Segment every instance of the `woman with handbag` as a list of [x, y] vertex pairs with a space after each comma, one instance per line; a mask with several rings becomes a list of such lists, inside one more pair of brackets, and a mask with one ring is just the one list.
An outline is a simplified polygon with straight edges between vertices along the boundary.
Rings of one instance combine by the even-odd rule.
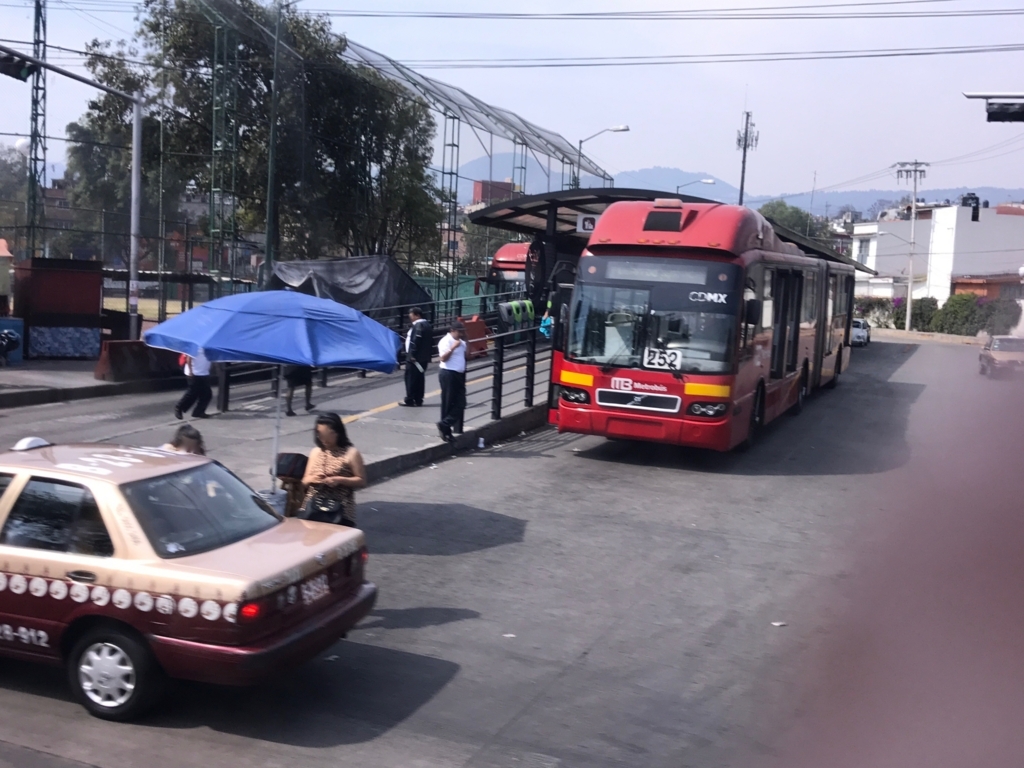
[[311, 451], [303, 481], [307, 491], [300, 518], [352, 527], [356, 527], [355, 501], [354, 494], [355, 490], [366, 486], [366, 473], [362, 456], [349, 440], [342, 419], [335, 413], [325, 413], [318, 417], [315, 425], [314, 440], [316, 447]]

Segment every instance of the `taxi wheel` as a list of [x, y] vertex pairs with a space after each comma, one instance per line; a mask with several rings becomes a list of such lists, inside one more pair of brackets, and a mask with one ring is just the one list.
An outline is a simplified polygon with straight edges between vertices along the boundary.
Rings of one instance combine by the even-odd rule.
[[139, 717], [157, 703], [163, 692], [165, 681], [164, 674], [149, 649], [142, 640], [117, 627], [99, 627], [89, 631], [77, 642], [68, 658], [68, 680], [75, 697], [92, 715], [105, 720], [126, 721]]

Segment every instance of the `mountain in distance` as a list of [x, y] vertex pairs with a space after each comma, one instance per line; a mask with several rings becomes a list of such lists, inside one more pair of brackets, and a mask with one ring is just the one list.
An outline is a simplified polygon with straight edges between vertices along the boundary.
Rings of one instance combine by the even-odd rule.
[[[820, 216], [827, 213], [831, 218], [842, 206], [851, 206], [856, 210], [865, 215], [875, 202], [882, 200], [896, 202], [910, 195], [910, 190], [906, 187], [884, 191], [879, 189], [820, 192], [813, 195], [807, 192], [792, 195], [786, 194], [770, 197], [758, 195], [749, 197], [747, 201], [751, 207], [758, 207], [773, 199], [783, 199], [790, 205], [796, 206]], [[1024, 199], [1024, 188], [972, 187], [920, 189], [917, 196], [929, 203], [947, 201], [957, 203], [962, 195], [973, 192], [983, 201], [987, 200], [992, 206], [1008, 202], [1018, 202]]]
[[[689, 184], [680, 193], [725, 202], [735, 202], [738, 198], [738, 189], [718, 179], [715, 185], [707, 185], [699, 183], [701, 179], [714, 177], [708, 174], [683, 171], [678, 169], [657, 167], [621, 173], [613, 178], [616, 187], [647, 189], [658, 191], [675, 192], [677, 185]], [[459, 204], [467, 204], [472, 201], [473, 181], [487, 179], [491, 168], [494, 181], [505, 181], [514, 177], [513, 153], [495, 153], [491, 162], [486, 156], [477, 158], [462, 165], [459, 170], [458, 197]], [[566, 166], [563, 177], [562, 164], [551, 160], [549, 179], [547, 162], [542, 166], [531, 154], [527, 157], [525, 194], [532, 195], [560, 189], [569, 184], [570, 168]], [[582, 187], [600, 187], [602, 181], [585, 173], [582, 178]]]
[[[614, 178], [615, 187], [675, 192], [677, 185], [687, 184], [679, 192], [734, 205], [738, 199], [738, 188], [710, 174], [685, 171], [680, 169], [657, 166], [618, 173]], [[910, 193], [906, 187], [901, 189], [885, 190], [875, 189], [820, 192], [783, 193], [774, 196], [747, 193], [746, 204], [756, 208], [771, 200], [783, 199], [789, 204], [808, 210], [817, 215], [833, 214], [847, 204], [863, 214], [878, 200], [897, 201]], [[458, 195], [460, 204], [469, 204], [472, 199], [473, 180], [487, 179], [489, 167], [493, 167], [493, 180], [502, 181], [513, 177], [513, 153], [495, 153], [492, 166], [485, 155], [461, 166]], [[1024, 200], [1024, 188], [972, 187], [920, 190], [919, 196], [929, 202], [949, 200], [954, 203], [964, 194], [972, 192], [993, 205]], [[562, 164], [552, 161], [549, 181], [547, 164], [542, 166], [529, 154], [526, 172], [526, 193], [532, 195], [563, 188]], [[582, 186], [601, 186], [599, 180], [585, 174], [582, 180]], [[716, 179], [714, 186], [698, 183], [704, 177]], [[569, 182], [567, 166], [565, 184]]]

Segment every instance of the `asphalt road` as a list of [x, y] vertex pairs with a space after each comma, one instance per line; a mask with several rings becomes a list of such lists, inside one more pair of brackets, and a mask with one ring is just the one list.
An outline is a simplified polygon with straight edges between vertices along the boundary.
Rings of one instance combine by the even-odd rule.
[[[230, 766], [472, 766], [476, 768], [548, 768], [574, 766], [857, 765], [1012, 765], [990, 749], [981, 763], [961, 758], [956, 730], [980, 711], [988, 746], [1022, 747], [1019, 724], [1024, 677], [1017, 618], [1024, 575], [994, 565], [1020, 551], [1021, 530], [988, 525], [1014, 496], [1001, 493], [1020, 480], [999, 462], [1020, 462], [1014, 406], [1024, 388], [1016, 382], [980, 379], [971, 347], [876, 342], [860, 351], [837, 389], [816, 395], [799, 417], [784, 416], [750, 453], [723, 455], [557, 434], [548, 430], [394, 479], [360, 493], [360, 516], [371, 548], [370, 575], [381, 586], [379, 607], [349, 638], [298, 671], [249, 691], [180, 684], [164, 708], [140, 724], [124, 725], [97, 722], [68, 699], [61, 672], [0, 660], [0, 765], [20, 768]], [[976, 650], [998, 652], [1006, 665], [971, 664]], [[949, 542], [989, 550], [991, 557], [969, 558]], [[986, 575], [974, 583], [971, 567]]]

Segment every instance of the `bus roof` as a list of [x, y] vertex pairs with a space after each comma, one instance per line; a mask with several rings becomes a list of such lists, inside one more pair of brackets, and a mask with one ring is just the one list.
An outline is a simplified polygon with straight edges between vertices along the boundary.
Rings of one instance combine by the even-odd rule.
[[747, 251], [757, 249], [796, 256], [809, 256], [826, 259], [869, 271], [865, 267], [833, 250], [775, 225], [756, 211], [743, 207], [716, 203], [683, 201], [673, 198], [651, 201], [618, 202], [609, 206], [597, 222], [589, 242], [589, 249], [602, 249], [608, 246], [658, 246], [709, 249], [739, 255]]

